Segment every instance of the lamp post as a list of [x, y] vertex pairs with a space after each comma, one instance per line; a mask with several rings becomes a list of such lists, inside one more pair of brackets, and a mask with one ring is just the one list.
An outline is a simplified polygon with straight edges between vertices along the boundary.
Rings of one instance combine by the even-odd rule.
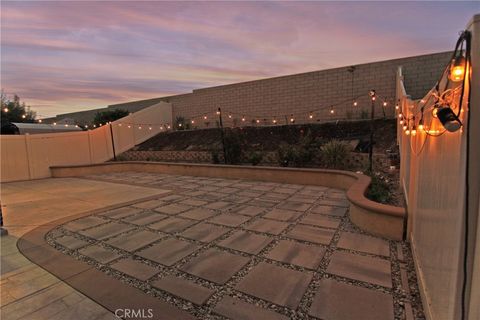
[[219, 117], [219, 124], [221, 132], [221, 138], [223, 151], [224, 157], [224, 163], [227, 164], [227, 155], [225, 145], [225, 141], [223, 124], [222, 117], [221, 108], [218, 108], [217, 113]]
[[373, 173], [373, 155], [374, 135], [374, 123], [375, 109], [376, 91], [372, 89], [371, 91], [370, 89], [369, 95], [371, 98], [371, 115], [370, 128], [369, 159], [369, 170], [372, 175]]

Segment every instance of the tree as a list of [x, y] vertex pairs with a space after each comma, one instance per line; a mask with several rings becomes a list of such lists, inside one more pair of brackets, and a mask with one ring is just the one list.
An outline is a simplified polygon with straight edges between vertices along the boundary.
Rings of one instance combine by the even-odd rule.
[[35, 121], [36, 113], [30, 109], [31, 108], [24, 103], [26, 102], [21, 102], [19, 96], [14, 95], [13, 100], [8, 99], [2, 89], [0, 98], [1, 100], [1, 126], [3, 127], [7, 125], [12, 122], [17, 122], [32, 123]]
[[97, 112], [94, 118], [93, 124], [97, 126], [101, 124], [105, 124], [109, 122], [112, 122], [119, 119], [129, 115], [129, 112], [126, 110], [120, 109], [116, 109], [114, 110], [110, 110], [99, 112]]

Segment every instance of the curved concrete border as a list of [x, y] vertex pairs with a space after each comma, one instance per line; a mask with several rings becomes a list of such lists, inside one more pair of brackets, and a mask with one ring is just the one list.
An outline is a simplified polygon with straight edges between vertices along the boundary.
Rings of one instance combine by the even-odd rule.
[[347, 190], [347, 198], [351, 202], [350, 215], [352, 222], [365, 231], [394, 240], [402, 240], [406, 212], [404, 208], [381, 204], [371, 201], [364, 196], [371, 180], [368, 176], [347, 171], [297, 168], [286, 168], [255, 166], [244, 166], [197, 164], [153, 162], [112, 162], [90, 165], [51, 167], [52, 177], [72, 177], [97, 174], [131, 171], [199, 176], [253, 180], [312, 185], [318, 185]]
[[[18, 239], [17, 248], [27, 259], [36, 264], [113, 313], [120, 309], [143, 310], [152, 309], [155, 319], [168, 320], [174, 319], [187, 320], [197, 319], [187, 312], [176, 307], [160, 299], [147, 295], [141, 290], [120, 281], [97, 269], [93, 266], [65, 254], [49, 245], [45, 238], [47, 233], [59, 225], [86, 216], [101, 212], [152, 199], [159, 196], [155, 195], [82, 213], [62, 218], [38, 227], [28, 232]], [[132, 317], [128, 319], [144, 319], [141, 317]], [[118, 318], [112, 315], [112, 319]]]

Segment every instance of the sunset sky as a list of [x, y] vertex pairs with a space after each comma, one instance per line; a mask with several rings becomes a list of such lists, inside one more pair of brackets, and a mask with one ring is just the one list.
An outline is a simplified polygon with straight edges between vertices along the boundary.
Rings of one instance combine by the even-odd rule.
[[192, 89], [394, 58], [451, 50], [460, 31], [474, 14], [480, 12], [480, 2], [213, 2], [185, 2], [69, 1], [51, 2], [43, 1], [27, 2], [1, 1], [1, 85], [7, 95], [16, 93], [42, 117], [63, 113], [102, 107], [114, 103], [188, 92]]

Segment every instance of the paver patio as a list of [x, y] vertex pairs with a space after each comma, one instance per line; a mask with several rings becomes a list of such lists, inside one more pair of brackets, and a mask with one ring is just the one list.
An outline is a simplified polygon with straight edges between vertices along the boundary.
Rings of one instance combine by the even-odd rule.
[[[84, 177], [90, 180], [172, 190], [169, 194], [83, 217], [57, 226], [45, 236], [48, 243], [64, 255], [87, 263], [115, 279], [140, 290], [147, 297], [165, 301], [168, 306], [184, 310], [196, 318], [236, 319], [403, 319], [403, 315], [413, 299], [419, 299], [416, 289], [415, 277], [404, 244], [364, 234], [350, 223], [344, 192], [324, 187], [147, 173], [126, 172]], [[413, 310], [417, 314], [422, 314], [421, 310]]]

